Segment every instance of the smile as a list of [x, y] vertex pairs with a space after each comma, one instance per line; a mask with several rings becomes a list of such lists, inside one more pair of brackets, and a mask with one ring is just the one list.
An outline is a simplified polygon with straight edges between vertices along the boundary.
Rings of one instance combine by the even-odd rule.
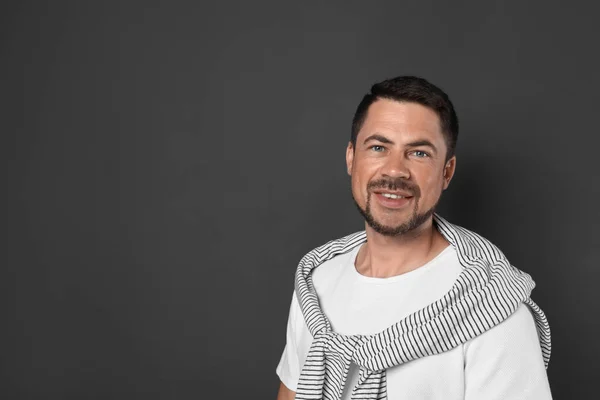
[[393, 199], [405, 198], [405, 196], [398, 195], [387, 193], [382, 193], [382, 196]]
[[406, 207], [412, 202], [413, 196], [406, 194], [398, 194], [383, 192], [376, 193], [375, 191], [374, 196], [379, 204], [384, 207], [390, 209], [401, 209]]

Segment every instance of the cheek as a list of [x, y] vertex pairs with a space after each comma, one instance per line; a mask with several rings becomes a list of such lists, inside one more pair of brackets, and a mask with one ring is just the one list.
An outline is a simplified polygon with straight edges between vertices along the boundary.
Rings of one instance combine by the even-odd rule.
[[368, 195], [367, 186], [374, 174], [373, 170], [374, 170], [373, 166], [362, 163], [358, 159], [353, 168], [353, 172], [351, 176], [352, 190], [356, 196], [357, 195], [366, 199], [367, 195]]
[[358, 174], [353, 174], [352, 177], [352, 190], [355, 196], [364, 197], [366, 194], [366, 184]]
[[444, 180], [443, 178], [443, 174], [436, 172], [431, 172], [424, 175], [422, 180], [420, 180], [420, 187], [422, 191], [422, 196], [436, 196], [440, 194], [443, 189]]

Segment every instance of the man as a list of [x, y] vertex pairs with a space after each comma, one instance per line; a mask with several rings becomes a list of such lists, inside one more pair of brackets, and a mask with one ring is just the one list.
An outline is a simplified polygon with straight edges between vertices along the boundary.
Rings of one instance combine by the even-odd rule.
[[281, 382], [278, 399], [470, 399], [550, 399], [551, 395], [545, 370], [550, 355], [550, 333], [545, 315], [529, 297], [534, 284], [529, 276], [510, 265], [500, 250], [481, 236], [446, 221], [434, 212], [442, 193], [449, 185], [456, 168], [455, 148], [458, 132], [458, 122], [452, 103], [442, 90], [421, 78], [407, 76], [391, 79], [374, 85], [358, 107], [353, 121], [351, 139], [345, 153], [354, 201], [365, 220], [365, 230], [324, 244], [303, 256], [296, 273], [296, 286], [289, 315], [286, 346], [277, 369]]

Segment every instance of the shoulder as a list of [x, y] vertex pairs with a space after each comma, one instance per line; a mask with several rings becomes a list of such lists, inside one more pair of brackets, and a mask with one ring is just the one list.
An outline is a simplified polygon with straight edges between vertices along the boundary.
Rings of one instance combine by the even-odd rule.
[[312, 272], [312, 280], [318, 293], [322, 294], [331, 287], [345, 278], [351, 279], [352, 274], [355, 261], [356, 252], [360, 246], [359, 245], [322, 263]]
[[503, 357], [508, 353], [512, 353], [516, 354], [524, 352], [530, 354], [539, 354], [541, 361], [541, 350], [537, 331], [534, 319], [531, 311], [528, 306], [524, 304], [520, 304], [516, 311], [505, 320], [478, 336], [465, 343], [464, 347], [465, 355], [471, 358], [481, 356], [490, 357]]
[[471, 344], [479, 339], [489, 339], [499, 341], [503, 341], [509, 336], [528, 334], [532, 332], [537, 334], [534, 319], [530, 309], [526, 304], [521, 303], [515, 312], [508, 317], [507, 319], [466, 343], [467, 345]]

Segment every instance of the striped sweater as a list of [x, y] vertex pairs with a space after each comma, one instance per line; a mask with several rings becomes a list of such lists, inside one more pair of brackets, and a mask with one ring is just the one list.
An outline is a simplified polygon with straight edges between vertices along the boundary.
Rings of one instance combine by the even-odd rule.
[[548, 321], [540, 308], [531, 300], [530, 295], [535, 285], [530, 276], [511, 265], [501, 251], [489, 241], [477, 234], [459, 226], [451, 224], [435, 213], [434, 223], [438, 230], [456, 251], [463, 270], [450, 290], [441, 298], [375, 335], [341, 335], [333, 331], [330, 323], [322, 311], [311, 278], [312, 271], [326, 261], [352, 250], [366, 241], [366, 232], [362, 231], [331, 241], [307, 253], [301, 260], [296, 271], [295, 288], [303, 315], [313, 340], [300, 377], [296, 392], [296, 399], [317, 399], [336, 400], [341, 398], [351, 361], [360, 367], [358, 383], [352, 390], [352, 399], [387, 399], [386, 369], [419, 358], [444, 352], [460, 345], [488, 330], [506, 319], [523, 303], [527, 304], [534, 315], [545, 365], [549, 362], [551, 345]]

